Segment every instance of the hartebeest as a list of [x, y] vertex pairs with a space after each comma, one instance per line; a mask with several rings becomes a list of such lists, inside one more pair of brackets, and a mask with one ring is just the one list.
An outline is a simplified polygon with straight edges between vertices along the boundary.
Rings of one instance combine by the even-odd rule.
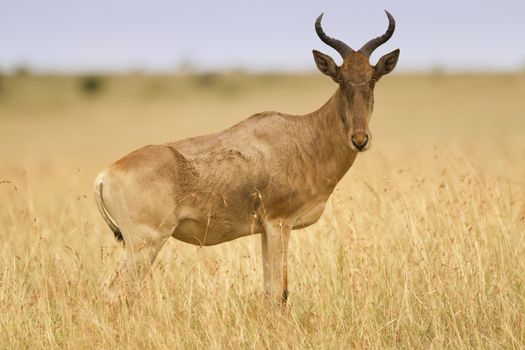
[[343, 42], [326, 35], [321, 26], [322, 13], [315, 21], [315, 30], [322, 41], [336, 50], [344, 60], [339, 67], [330, 56], [313, 49], [314, 60], [319, 70], [333, 79], [338, 85], [337, 91], [319, 110], [306, 115], [298, 116], [275, 112], [258, 113], [230, 128], [214, 134], [186, 139], [172, 143], [146, 146], [127, 155], [100, 173], [94, 183], [96, 202], [103, 217], [118, 239], [125, 242], [126, 253], [108, 287], [108, 297], [114, 300], [130, 286], [131, 279], [142, 279], [169, 236], [196, 245], [213, 245], [260, 232], [262, 240], [262, 254], [265, 292], [272, 302], [284, 304], [287, 298], [287, 248], [291, 230], [303, 228], [318, 221], [334, 188], [352, 165], [358, 152], [364, 151], [370, 146], [371, 137], [368, 125], [374, 102], [373, 94], [376, 81], [395, 68], [399, 54], [399, 48], [381, 57], [375, 67], [368, 63], [373, 51], [391, 37], [395, 28], [394, 18], [386, 11], [389, 23], [386, 33], [369, 41], [356, 52]]

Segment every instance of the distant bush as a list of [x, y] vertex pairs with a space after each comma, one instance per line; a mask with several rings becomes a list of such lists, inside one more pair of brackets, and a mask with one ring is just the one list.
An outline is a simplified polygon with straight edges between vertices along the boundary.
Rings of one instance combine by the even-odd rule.
[[207, 88], [213, 87], [220, 83], [221, 78], [219, 74], [211, 72], [208, 72], [204, 73], [196, 74], [194, 78], [195, 83], [198, 87]]
[[14, 70], [14, 76], [19, 77], [27, 77], [31, 75], [31, 71], [30, 68], [24, 65], [18, 65]]
[[205, 89], [212, 92], [219, 94], [222, 96], [233, 96], [237, 95], [241, 91], [243, 86], [238, 73], [222, 74], [211, 72], [207, 72], [194, 75], [194, 85], [198, 88]]
[[104, 80], [102, 77], [96, 76], [88, 76], [81, 78], [80, 85], [81, 90], [86, 94], [93, 95], [97, 94], [103, 89], [104, 85]]

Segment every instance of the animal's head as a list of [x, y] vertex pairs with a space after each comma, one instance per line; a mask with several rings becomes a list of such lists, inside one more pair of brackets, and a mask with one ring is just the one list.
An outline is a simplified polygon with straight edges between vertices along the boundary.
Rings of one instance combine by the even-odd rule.
[[327, 36], [321, 26], [322, 13], [317, 19], [315, 25], [316, 32], [322, 41], [336, 50], [343, 57], [343, 62], [339, 67], [331, 57], [313, 49], [314, 60], [319, 70], [324, 74], [329, 76], [339, 85], [340, 99], [340, 112], [346, 129], [349, 146], [356, 151], [364, 151], [369, 147], [371, 140], [368, 124], [373, 108], [374, 98], [373, 94], [376, 82], [384, 75], [390, 73], [395, 67], [401, 50], [397, 49], [381, 57], [375, 66], [369, 63], [370, 56], [375, 49], [390, 39], [395, 29], [395, 20], [389, 12], [385, 11], [389, 21], [388, 29], [383, 35], [369, 41], [359, 50], [355, 51], [342, 41]]

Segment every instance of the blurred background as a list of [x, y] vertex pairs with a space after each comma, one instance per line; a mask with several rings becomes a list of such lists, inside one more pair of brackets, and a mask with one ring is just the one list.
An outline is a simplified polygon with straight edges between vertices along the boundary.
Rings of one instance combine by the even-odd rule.
[[373, 65], [382, 54], [401, 48], [401, 56], [395, 72], [381, 81], [376, 90], [376, 103], [372, 127], [376, 143], [371, 152], [409, 152], [438, 146], [469, 149], [479, 153], [483, 147], [509, 149], [520, 143], [525, 117], [519, 101], [525, 96], [525, 47], [520, 40], [525, 34], [522, 16], [525, 10], [524, 1], [444, 1], [428, 3], [413, 0], [394, 3], [383, 1], [366, 2], [330, 1], [264, 1], [248, 2], [229, 0], [220, 2], [136, 1], [81, 1], [51, 0], [46, 2], [24, 1], [0, 1], [0, 163], [24, 167], [45, 163], [98, 169], [126, 153], [145, 144], [165, 142], [224, 129], [259, 111], [276, 110], [293, 114], [304, 114], [319, 108], [336, 90], [332, 81], [315, 70], [311, 50], [318, 49], [341, 61], [339, 55], [320, 41], [314, 32], [314, 20], [324, 11], [323, 27], [329, 35], [343, 40], [356, 49], [387, 29], [387, 19], [383, 11], [386, 7], [397, 20], [396, 32], [390, 41], [375, 51], [371, 59]]

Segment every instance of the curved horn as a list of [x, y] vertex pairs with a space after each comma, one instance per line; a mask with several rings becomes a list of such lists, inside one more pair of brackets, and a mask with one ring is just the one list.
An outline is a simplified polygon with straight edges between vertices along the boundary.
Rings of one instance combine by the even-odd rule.
[[321, 23], [322, 18], [325, 13], [321, 13], [321, 14], [317, 19], [315, 23], [315, 29], [317, 34], [322, 41], [326, 44], [333, 48], [344, 58], [345, 58], [348, 53], [354, 52], [354, 50], [348, 46], [348, 45], [341, 41], [330, 37], [325, 34], [322, 28]]
[[359, 51], [360, 52], [367, 57], [370, 57], [374, 50], [387, 41], [391, 38], [395, 29], [395, 21], [392, 15], [386, 10], [385, 11], [389, 21], [389, 25], [386, 32], [381, 36], [372, 39], [365, 44]]

